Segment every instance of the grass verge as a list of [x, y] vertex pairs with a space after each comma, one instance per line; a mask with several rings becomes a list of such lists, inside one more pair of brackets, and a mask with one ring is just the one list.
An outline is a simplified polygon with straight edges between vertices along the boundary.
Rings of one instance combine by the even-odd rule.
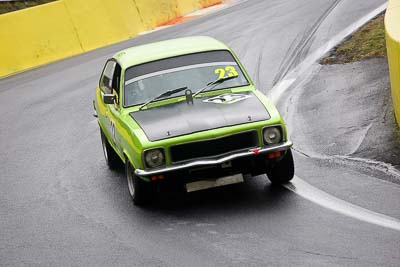
[[384, 28], [384, 15], [380, 15], [365, 25], [356, 32], [346, 41], [334, 49], [332, 53], [327, 57], [322, 60], [322, 64], [341, 64], [353, 62], [358, 61], [365, 59], [381, 57], [386, 57], [385, 31]]
[[9, 12], [16, 11], [22, 9], [31, 7], [55, 1], [57, 0], [26, 0], [24, 1], [20, 1], [4, 2], [0, 2], [0, 14], [8, 13]]

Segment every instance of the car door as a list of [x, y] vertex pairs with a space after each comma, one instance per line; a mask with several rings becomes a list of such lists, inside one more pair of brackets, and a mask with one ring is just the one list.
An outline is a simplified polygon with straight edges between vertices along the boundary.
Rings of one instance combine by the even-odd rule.
[[115, 62], [111, 85], [111, 93], [115, 95], [116, 102], [113, 104], [108, 105], [108, 118], [110, 122], [110, 132], [113, 144], [117, 153], [121, 155], [122, 151], [121, 142], [121, 135], [119, 129], [121, 129], [122, 123], [121, 125], [120, 108], [119, 102], [120, 100], [120, 86], [121, 72], [121, 68], [119, 64]]
[[98, 117], [104, 133], [107, 137], [108, 141], [115, 147], [114, 139], [115, 134], [115, 125], [110, 118], [109, 113], [110, 115], [110, 104], [105, 104], [103, 100], [103, 94], [111, 94], [113, 91], [113, 84], [112, 84], [114, 76], [115, 69], [117, 64], [114, 60], [110, 59], [106, 63], [101, 76], [99, 85], [101, 92], [101, 99], [99, 105], [102, 105], [104, 108], [104, 112], [98, 112]]

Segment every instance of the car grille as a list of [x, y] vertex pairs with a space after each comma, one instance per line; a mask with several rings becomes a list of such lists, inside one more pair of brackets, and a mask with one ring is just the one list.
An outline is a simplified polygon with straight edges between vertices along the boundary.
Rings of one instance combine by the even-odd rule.
[[170, 153], [172, 162], [178, 162], [185, 161], [198, 158], [203, 158], [217, 156], [229, 153], [240, 150], [258, 147], [258, 138], [257, 131], [250, 131], [241, 133], [227, 136], [219, 138], [199, 141], [176, 145], [170, 147]]

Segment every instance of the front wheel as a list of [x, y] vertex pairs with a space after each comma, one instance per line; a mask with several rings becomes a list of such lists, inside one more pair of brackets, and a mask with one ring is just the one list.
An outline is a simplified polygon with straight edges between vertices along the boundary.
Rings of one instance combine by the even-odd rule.
[[136, 176], [135, 172], [134, 174], [134, 169], [128, 159], [126, 161], [126, 165], [125, 169], [129, 192], [135, 205], [143, 205], [147, 204], [151, 201], [153, 197], [155, 192], [154, 187], [150, 182], [146, 182], [140, 178]]
[[267, 174], [268, 177], [272, 184], [284, 184], [288, 182], [293, 179], [294, 175], [294, 163], [292, 153], [290, 149], [289, 148], [283, 158], [272, 167]]

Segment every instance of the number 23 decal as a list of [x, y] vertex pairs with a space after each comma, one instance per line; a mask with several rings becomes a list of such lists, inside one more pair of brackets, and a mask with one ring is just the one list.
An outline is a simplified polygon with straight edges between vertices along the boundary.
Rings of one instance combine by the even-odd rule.
[[219, 75], [219, 79], [221, 79], [225, 77], [226, 73], [228, 73], [228, 77], [237, 76], [239, 75], [235, 67], [231, 66], [228, 66], [224, 68], [226, 69], [221, 68], [215, 69], [214, 73]]

